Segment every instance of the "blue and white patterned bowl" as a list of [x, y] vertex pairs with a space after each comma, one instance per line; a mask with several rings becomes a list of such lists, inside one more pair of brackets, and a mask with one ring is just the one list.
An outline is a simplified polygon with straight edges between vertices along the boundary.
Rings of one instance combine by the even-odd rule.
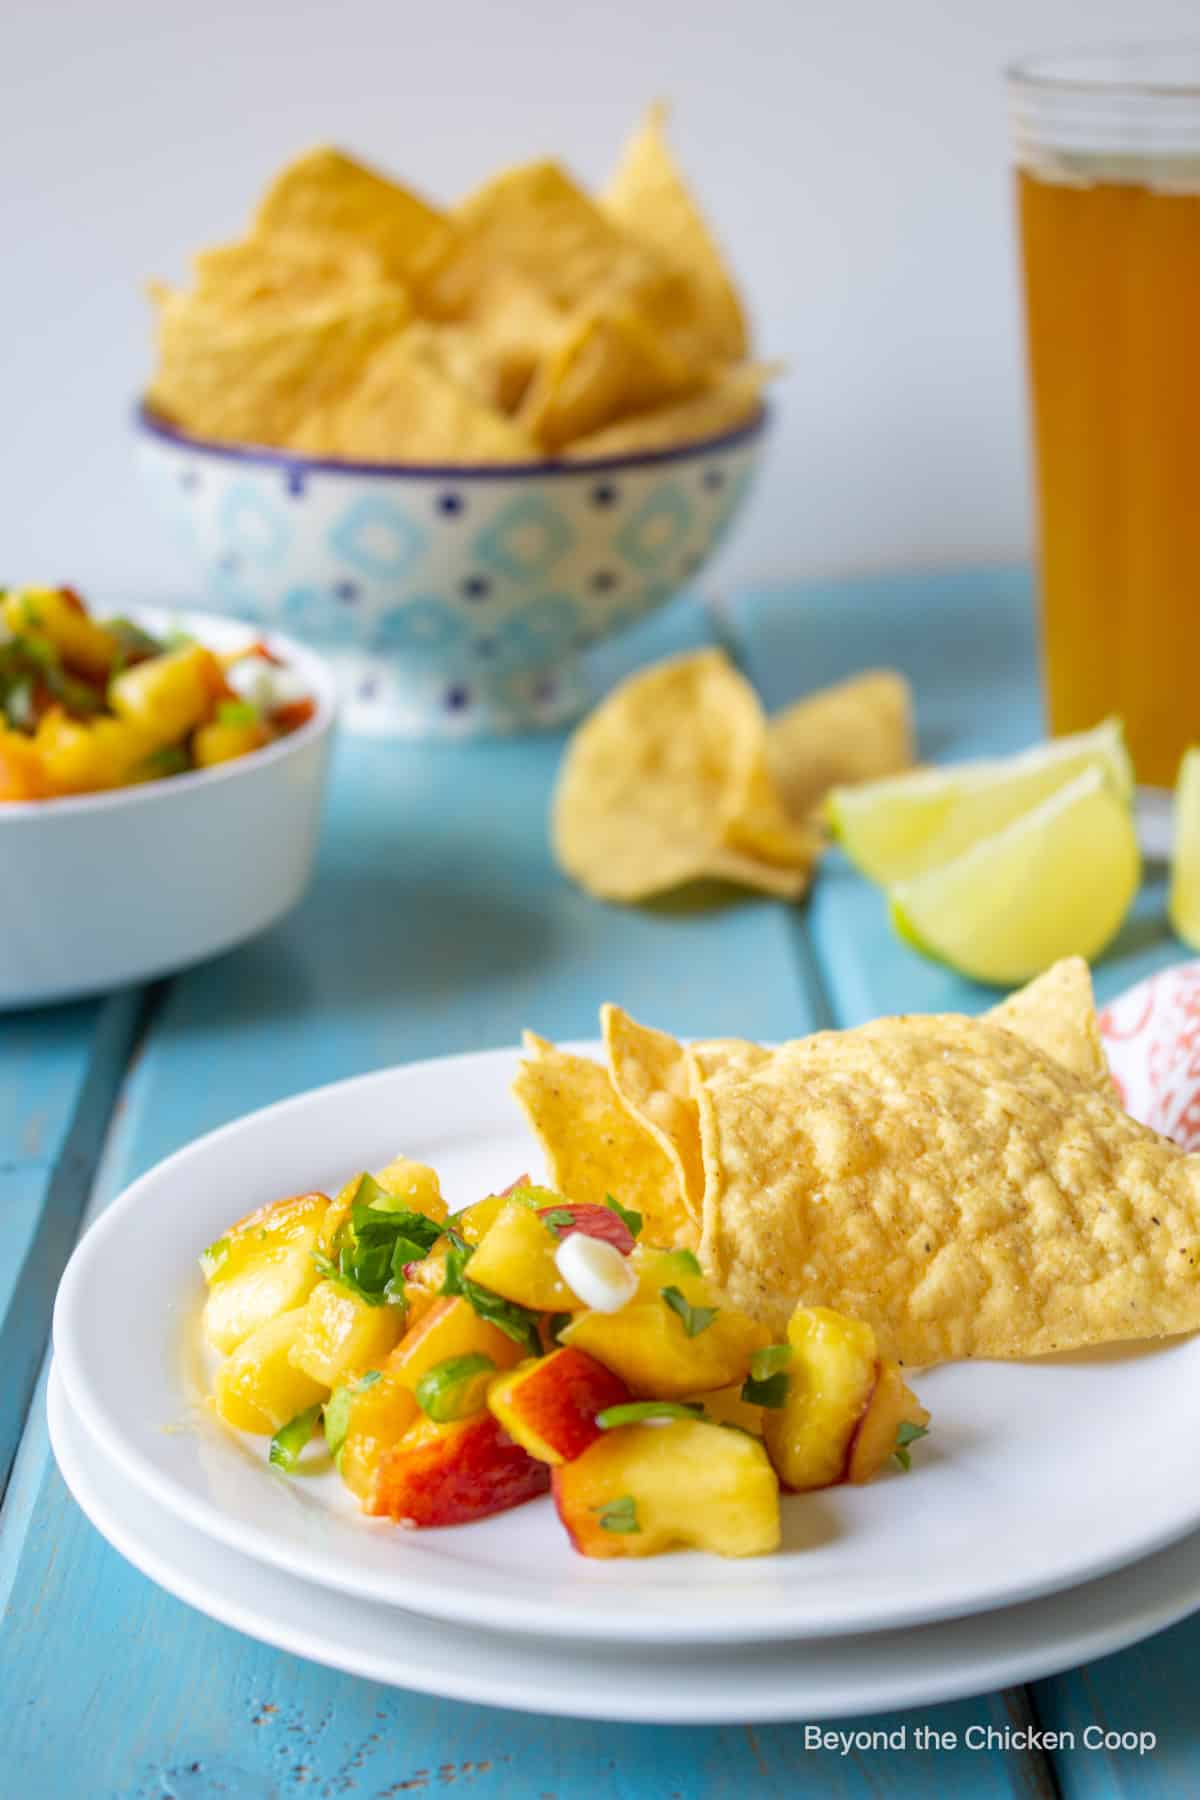
[[325, 653], [340, 681], [343, 723], [365, 733], [423, 736], [515, 731], [574, 717], [588, 699], [578, 652], [661, 605], [697, 574], [729, 527], [758, 465], [767, 413], [735, 431], [678, 449], [598, 460], [480, 468], [338, 463], [281, 451], [246, 449], [195, 440], [140, 409], [138, 416], [140, 465], [160, 509], [182, 539], [202, 576], [205, 605], [299, 637]]

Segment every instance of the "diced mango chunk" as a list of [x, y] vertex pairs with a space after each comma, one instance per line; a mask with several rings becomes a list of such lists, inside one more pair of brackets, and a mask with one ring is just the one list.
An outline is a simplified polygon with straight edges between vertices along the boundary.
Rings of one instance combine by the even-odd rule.
[[323, 1193], [308, 1193], [268, 1203], [243, 1219], [205, 1252], [201, 1262], [210, 1288], [201, 1323], [207, 1340], [221, 1352], [230, 1353], [258, 1327], [279, 1314], [301, 1306], [320, 1278], [313, 1256], [329, 1200]]
[[632, 1254], [640, 1281], [636, 1297], [620, 1311], [609, 1314], [584, 1312], [561, 1332], [561, 1341], [587, 1352], [622, 1377], [636, 1397], [676, 1399], [738, 1383], [745, 1378], [753, 1352], [770, 1338], [765, 1328], [729, 1306], [718, 1288], [700, 1273], [692, 1253], [643, 1250], [640, 1246]]
[[577, 1310], [581, 1304], [559, 1274], [555, 1259], [559, 1239], [534, 1209], [511, 1199], [499, 1212], [479, 1243], [470, 1264], [470, 1278], [508, 1299], [533, 1310], [551, 1312]]
[[69, 669], [92, 678], [104, 678], [119, 658], [120, 645], [113, 633], [90, 617], [80, 604], [63, 589], [24, 588], [11, 590], [4, 598], [3, 619], [9, 629], [19, 636], [29, 633], [39, 634], [50, 642]]
[[271, 1435], [301, 1412], [326, 1399], [328, 1388], [295, 1366], [290, 1355], [304, 1320], [304, 1308], [297, 1308], [271, 1319], [249, 1335], [219, 1368], [213, 1388], [217, 1410], [222, 1419], [234, 1428], [261, 1435]]
[[700, 1421], [676, 1421], [666, 1424], [636, 1424], [607, 1432], [578, 1458], [552, 1471], [555, 1506], [576, 1550], [591, 1557], [643, 1557], [678, 1548], [695, 1548], [731, 1558], [765, 1553], [777, 1548], [780, 1538], [778, 1483], [762, 1445], [743, 1433]]
[[33, 741], [51, 792], [63, 795], [102, 791], [123, 786], [135, 780], [144, 764], [158, 746], [153, 736], [131, 722], [102, 717], [85, 722], [70, 717], [61, 707], [52, 707], [40, 718]]
[[0, 802], [18, 802], [44, 799], [51, 791], [50, 783], [40, 752], [34, 743], [21, 732], [0, 729]]
[[456, 1296], [437, 1299], [406, 1333], [388, 1359], [387, 1368], [405, 1385], [414, 1390], [422, 1375], [437, 1364], [452, 1358], [478, 1353], [489, 1357], [499, 1371], [511, 1368], [522, 1358], [522, 1348], [498, 1328], [478, 1315], [464, 1297]]
[[419, 1416], [418, 1404], [411, 1390], [393, 1374], [383, 1370], [376, 1380], [357, 1380], [348, 1398], [345, 1434], [337, 1453], [337, 1466], [342, 1479], [361, 1502], [367, 1497], [382, 1455], [399, 1442]]
[[874, 1332], [869, 1325], [823, 1307], [797, 1308], [789, 1322], [787, 1338], [792, 1351], [785, 1402], [781, 1407], [764, 1409], [764, 1440], [780, 1481], [791, 1490], [804, 1491], [834, 1484], [843, 1479], [854, 1434], [868, 1407], [880, 1367]]
[[177, 743], [210, 719], [219, 700], [228, 694], [223, 672], [216, 656], [201, 645], [189, 645], [128, 667], [110, 681], [108, 693], [111, 709], [122, 719], [141, 728], [159, 745]]
[[369, 1368], [379, 1366], [400, 1339], [405, 1322], [403, 1309], [389, 1305], [371, 1306], [339, 1282], [328, 1280], [317, 1283], [304, 1306], [304, 1319], [291, 1353], [295, 1366], [330, 1388]]
[[217, 719], [196, 729], [192, 739], [192, 754], [195, 765], [199, 768], [213, 767], [240, 758], [264, 747], [272, 739], [269, 729], [259, 720], [227, 720]]

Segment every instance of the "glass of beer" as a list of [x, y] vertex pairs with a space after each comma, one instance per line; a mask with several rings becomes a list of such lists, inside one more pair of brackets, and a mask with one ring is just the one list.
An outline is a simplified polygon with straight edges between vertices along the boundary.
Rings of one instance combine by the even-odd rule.
[[1170, 787], [1183, 749], [1200, 738], [1200, 46], [1075, 53], [1022, 63], [1008, 70], [1023, 266], [1038, 509], [1042, 651], [1048, 721], [1054, 734], [1084, 730], [1114, 712], [1123, 717], [1140, 784]]

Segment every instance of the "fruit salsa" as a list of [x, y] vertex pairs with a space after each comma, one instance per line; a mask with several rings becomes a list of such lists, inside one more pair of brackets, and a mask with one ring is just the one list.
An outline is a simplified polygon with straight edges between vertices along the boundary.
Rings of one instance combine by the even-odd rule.
[[434, 1169], [401, 1157], [376, 1173], [356, 1174], [333, 1199], [318, 1191], [280, 1199], [251, 1212], [204, 1252], [204, 1337], [218, 1356], [211, 1403], [226, 1426], [270, 1439], [270, 1463], [288, 1473], [330, 1457], [365, 1513], [411, 1528], [464, 1524], [549, 1492], [574, 1549], [591, 1557], [640, 1557], [681, 1547], [738, 1557], [769, 1552], [780, 1544], [780, 1493], [868, 1481], [891, 1460], [905, 1469], [930, 1420], [893, 1361], [881, 1356], [871, 1326], [823, 1307], [796, 1308], [783, 1341], [729, 1303], [690, 1250], [656, 1248], [641, 1241], [642, 1216], [617, 1201], [579, 1203], [526, 1178], [450, 1215]]
[[314, 715], [315, 704], [296, 676], [260, 641], [223, 656], [182, 633], [161, 639], [126, 618], [96, 619], [73, 588], [25, 588], [0, 591], [0, 802], [37, 801], [120, 788], [215, 766], [247, 755], [298, 728]]

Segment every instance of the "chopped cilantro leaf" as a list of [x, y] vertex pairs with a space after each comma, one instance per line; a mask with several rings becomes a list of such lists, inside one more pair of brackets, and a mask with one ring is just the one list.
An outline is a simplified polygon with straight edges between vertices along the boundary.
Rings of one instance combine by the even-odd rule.
[[538, 1212], [539, 1221], [556, 1237], [561, 1236], [562, 1232], [572, 1227], [575, 1223], [574, 1214], [567, 1208], [548, 1208]]
[[902, 1421], [899, 1426], [895, 1445], [892, 1454], [899, 1466], [907, 1472], [911, 1469], [911, 1457], [909, 1453], [909, 1446], [930, 1434], [928, 1428], [909, 1421]]
[[571, 1322], [573, 1315], [569, 1312], [558, 1312], [547, 1315], [546, 1321], [546, 1329], [551, 1341], [556, 1344], [560, 1343], [560, 1334]]
[[642, 1231], [644, 1220], [643, 1215], [638, 1211], [624, 1207], [610, 1194], [605, 1195], [605, 1205], [617, 1215], [623, 1222], [633, 1238], [637, 1239]]
[[270, 1464], [286, 1473], [294, 1472], [301, 1454], [316, 1430], [322, 1406], [318, 1403], [294, 1417], [277, 1431], [271, 1441], [269, 1453]]
[[489, 1322], [524, 1349], [528, 1356], [539, 1357], [544, 1353], [539, 1324], [539, 1315], [528, 1308], [508, 1300], [464, 1276], [460, 1276], [462, 1296], [466, 1299], [478, 1316]]
[[669, 1286], [662, 1290], [662, 1301], [680, 1318], [687, 1338], [693, 1338], [712, 1325], [720, 1309], [715, 1307], [693, 1307], [677, 1287]]
[[685, 1272], [698, 1276], [702, 1275], [702, 1270], [698, 1259], [692, 1251], [685, 1249], [681, 1249], [667, 1253], [679, 1268]]
[[754, 1353], [751, 1359], [750, 1372], [741, 1390], [741, 1397], [749, 1403], [775, 1409], [781, 1408], [785, 1404], [789, 1390], [789, 1377], [786, 1372], [792, 1360], [792, 1350], [788, 1344], [767, 1345]]
[[622, 1534], [638, 1533], [640, 1529], [637, 1516], [636, 1503], [633, 1496], [625, 1496], [600, 1506], [589, 1509], [598, 1515], [598, 1522], [602, 1530]]

